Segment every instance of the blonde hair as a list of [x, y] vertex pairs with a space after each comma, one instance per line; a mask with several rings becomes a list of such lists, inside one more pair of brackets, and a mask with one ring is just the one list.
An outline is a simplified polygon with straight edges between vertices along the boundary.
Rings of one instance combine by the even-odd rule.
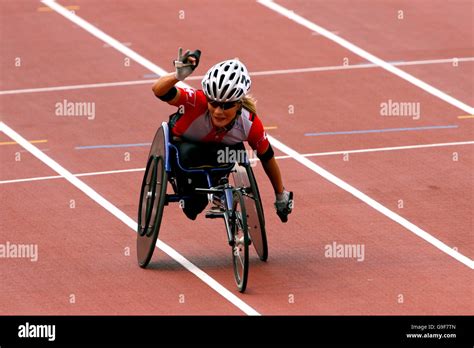
[[256, 109], [256, 105], [257, 101], [252, 95], [248, 94], [242, 98], [241, 101], [242, 106], [246, 109], [252, 113], [256, 114], [257, 113]]

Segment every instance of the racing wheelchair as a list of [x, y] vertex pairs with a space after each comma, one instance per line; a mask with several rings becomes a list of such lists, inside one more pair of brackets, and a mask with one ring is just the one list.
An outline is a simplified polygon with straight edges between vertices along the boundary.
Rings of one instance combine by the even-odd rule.
[[[194, 189], [194, 194], [207, 194], [210, 202], [216, 197], [220, 197], [222, 204], [219, 210], [206, 212], [206, 218], [223, 218], [228, 243], [231, 248], [234, 276], [238, 290], [244, 292], [247, 284], [249, 264], [249, 245], [252, 243], [261, 261], [266, 261], [268, 256], [268, 249], [265, 228], [264, 212], [256, 180], [247, 156], [244, 161], [215, 166], [195, 167], [185, 167], [180, 160], [179, 150], [170, 138], [168, 122], [163, 122], [156, 132], [149, 154], [141, 187], [138, 212], [137, 255], [139, 267], [146, 268], [152, 257], [160, 230], [164, 207], [171, 203], [181, 202], [186, 198], [179, 189], [178, 185], [177, 174], [195, 174], [204, 175], [208, 183], [207, 187], [199, 187]], [[167, 193], [168, 183], [172, 188], [173, 193]]]

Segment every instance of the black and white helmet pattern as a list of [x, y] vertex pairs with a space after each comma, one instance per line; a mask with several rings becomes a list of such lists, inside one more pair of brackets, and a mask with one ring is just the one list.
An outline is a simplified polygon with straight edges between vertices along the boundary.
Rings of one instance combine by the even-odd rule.
[[202, 81], [202, 87], [205, 94], [208, 98], [220, 102], [228, 102], [237, 101], [247, 94], [251, 85], [251, 80], [247, 69], [243, 63], [236, 59], [222, 61], [209, 69]]

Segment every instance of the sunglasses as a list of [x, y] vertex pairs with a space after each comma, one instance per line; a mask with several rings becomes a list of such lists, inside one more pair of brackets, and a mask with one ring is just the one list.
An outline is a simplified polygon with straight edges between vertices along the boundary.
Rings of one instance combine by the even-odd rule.
[[224, 110], [227, 110], [233, 108], [237, 103], [236, 101], [228, 102], [220, 102], [208, 99], [208, 103], [214, 108], [220, 107]]

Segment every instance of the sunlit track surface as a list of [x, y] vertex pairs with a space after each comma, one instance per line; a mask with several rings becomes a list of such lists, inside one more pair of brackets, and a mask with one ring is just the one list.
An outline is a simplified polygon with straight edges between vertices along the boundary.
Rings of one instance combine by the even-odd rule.
[[[0, 2], [2, 27], [0, 114], [3, 125], [0, 132], [1, 176], [1, 209], [0, 272], [5, 278], [0, 296], [0, 314], [225, 314], [315, 314], [319, 315], [414, 314], [464, 315], [473, 313], [470, 285], [473, 252], [473, 119], [468, 108], [473, 106], [472, 13], [468, 2], [425, 4], [400, 1], [395, 5], [371, 0], [356, 8], [343, 1], [278, 1], [280, 5], [459, 101], [467, 108], [461, 108], [381, 68], [331, 40], [257, 2], [205, 1], [196, 6], [195, 2], [143, 1], [77, 1], [68, 5], [75, 15], [69, 16], [51, 2]], [[286, 187], [295, 192], [295, 209], [288, 224], [281, 224], [273, 209], [273, 191], [259, 163], [255, 169], [264, 203], [270, 251], [267, 264], [251, 258], [249, 285], [245, 296], [237, 293], [231, 274], [232, 264], [222, 224], [201, 217], [191, 223], [176, 205], [166, 206], [160, 239], [204, 274], [191, 273], [180, 256], [157, 249], [149, 271], [136, 265], [135, 234], [130, 229], [136, 219], [139, 189], [150, 142], [157, 127], [175, 110], [155, 98], [151, 91], [152, 78], [170, 69], [178, 47], [203, 50], [202, 61], [194, 76], [184, 82], [198, 89], [203, 73], [217, 61], [238, 56], [253, 73], [252, 93], [257, 97], [259, 114], [273, 139]], [[381, 213], [354, 189], [429, 235], [425, 240], [404, 225]], [[69, 103], [85, 103], [84, 113], [69, 116], [60, 110]], [[5, 250], [22, 245], [31, 246], [30, 254], [15, 258]], [[97, 194], [95, 202], [69, 182], [88, 186]], [[59, 181], [57, 169], [28, 145], [26, 141], [70, 173], [59, 172]], [[252, 25], [235, 30], [238, 14], [243, 11]], [[202, 20], [212, 10], [216, 31]], [[103, 209], [102, 198], [118, 210]], [[8, 131], [6, 126], [24, 139], [23, 144]], [[99, 31], [86, 31], [87, 22]], [[433, 62], [424, 64], [404, 64], [408, 62]], [[28, 20], [28, 32], [22, 29]]]

